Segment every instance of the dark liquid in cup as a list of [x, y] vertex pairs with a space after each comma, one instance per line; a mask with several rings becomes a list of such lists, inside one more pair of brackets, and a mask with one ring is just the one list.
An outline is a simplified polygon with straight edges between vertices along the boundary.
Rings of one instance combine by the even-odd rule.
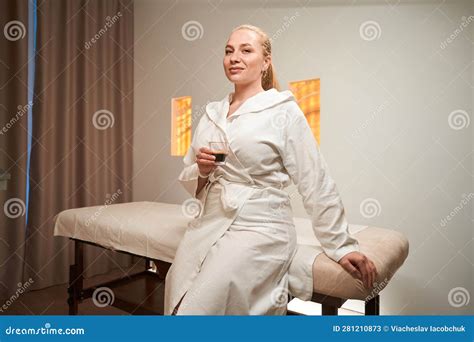
[[215, 158], [215, 162], [224, 162], [227, 155], [226, 153], [218, 152], [214, 153], [211, 154], [214, 155], [216, 159]]

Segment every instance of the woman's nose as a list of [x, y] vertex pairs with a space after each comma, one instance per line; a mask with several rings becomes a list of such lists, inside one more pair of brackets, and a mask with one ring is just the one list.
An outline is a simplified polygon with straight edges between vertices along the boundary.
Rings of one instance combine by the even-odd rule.
[[231, 62], [239, 62], [240, 60], [240, 55], [239, 57], [238, 53], [232, 53], [230, 58]]

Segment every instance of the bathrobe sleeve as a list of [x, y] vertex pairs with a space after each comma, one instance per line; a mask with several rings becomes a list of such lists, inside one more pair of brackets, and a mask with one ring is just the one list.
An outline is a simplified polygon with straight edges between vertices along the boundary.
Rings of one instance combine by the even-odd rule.
[[329, 173], [328, 168], [317, 143], [303, 113], [296, 102], [290, 102], [287, 113], [288, 117], [287, 125], [285, 125], [283, 137], [284, 143], [282, 154], [283, 164], [302, 197], [305, 209], [311, 219], [314, 232], [326, 255], [337, 262], [345, 255], [350, 252], [359, 251], [359, 245], [356, 239], [349, 234], [344, 208], [335, 183]]
[[190, 193], [193, 198], [197, 198], [196, 191], [198, 186], [199, 170], [198, 165], [196, 162], [196, 152], [200, 148], [196, 146], [197, 138], [201, 130], [202, 124], [202, 120], [200, 120], [198, 125], [193, 135], [192, 141], [190, 146], [187, 152], [183, 158], [184, 167], [179, 176], [178, 179], [184, 188]]

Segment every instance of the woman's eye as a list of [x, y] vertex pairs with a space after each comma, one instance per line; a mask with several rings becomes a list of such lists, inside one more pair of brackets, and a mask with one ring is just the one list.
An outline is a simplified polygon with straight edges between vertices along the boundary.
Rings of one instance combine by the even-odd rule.
[[252, 51], [247, 49], [245, 50], [243, 51], [245, 52], [250, 52]]

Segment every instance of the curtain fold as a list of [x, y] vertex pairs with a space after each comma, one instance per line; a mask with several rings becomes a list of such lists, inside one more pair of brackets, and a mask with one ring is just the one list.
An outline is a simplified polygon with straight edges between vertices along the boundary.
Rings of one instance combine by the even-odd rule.
[[[31, 183], [29, 216], [26, 234], [24, 279], [33, 278], [35, 289], [67, 282], [69, 267], [73, 260], [72, 243], [67, 239], [53, 236], [53, 217], [64, 209], [132, 201], [133, 73], [133, 0], [84, 1], [80, 0], [39, 0], [38, 5], [37, 46], [35, 88], [35, 101], [33, 109], [33, 145], [31, 155]], [[118, 267], [124, 269], [141, 259], [90, 246], [85, 248], [86, 277], [106, 272]]]
[[27, 160], [28, 114], [28, 66], [28, 0], [18, 0], [13, 3], [9, 1], [0, 1], [0, 25], [2, 29], [0, 39], [0, 181], [6, 188], [0, 187], [0, 202], [2, 210], [0, 214], [0, 298], [4, 300], [14, 295], [18, 288], [22, 286], [23, 273], [24, 245], [26, 235], [25, 228]]

